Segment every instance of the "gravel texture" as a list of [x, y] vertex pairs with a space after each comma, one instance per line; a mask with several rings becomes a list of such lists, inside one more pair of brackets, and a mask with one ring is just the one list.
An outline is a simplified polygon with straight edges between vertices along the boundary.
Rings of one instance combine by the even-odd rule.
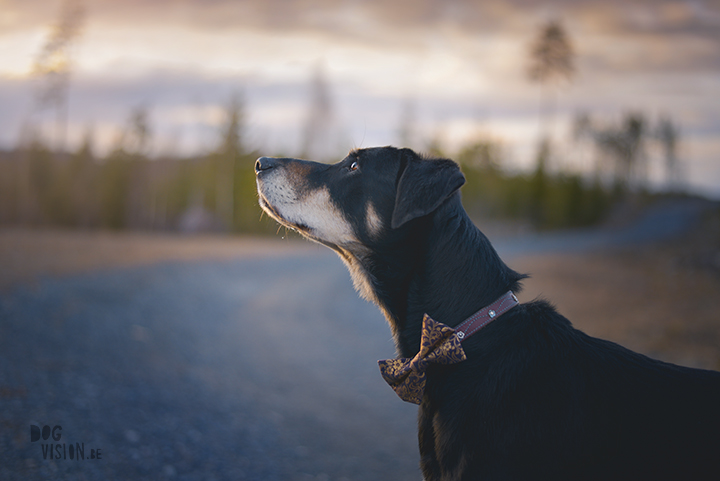
[[[258, 260], [171, 263], [40, 281], [31, 287], [18, 287], [0, 296], [0, 479], [74, 479], [393, 480], [420, 480], [415, 427], [416, 407], [399, 401], [377, 372], [376, 359], [395, 356], [388, 328], [375, 307], [357, 298], [343, 265], [330, 252], [314, 251], [305, 255]], [[60, 444], [85, 443], [85, 460], [44, 459], [41, 445], [53, 440], [30, 442], [30, 426], [62, 425]], [[100, 449], [102, 459], [89, 460], [89, 449]]]

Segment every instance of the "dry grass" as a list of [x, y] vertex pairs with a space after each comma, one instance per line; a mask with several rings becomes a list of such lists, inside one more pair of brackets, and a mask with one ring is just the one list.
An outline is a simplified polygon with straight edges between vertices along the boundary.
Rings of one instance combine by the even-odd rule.
[[614, 341], [655, 358], [684, 365], [720, 370], [720, 210], [710, 214], [698, 228], [676, 241], [659, 245], [584, 255], [561, 255], [529, 257], [517, 260], [512, 266], [520, 271], [532, 273], [522, 297], [526, 300], [541, 296], [551, 300], [574, 325], [589, 334]]
[[532, 273], [532, 278], [525, 283], [526, 288], [521, 297], [525, 301], [539, 296], [548, 299], [578, 328], [591, 335], [611, 340], [652, 357], [688, 366], [720, 369], [720, 279], [709, 272], [679, 267], [673, 263], [673, 259], [665, 249], [658, 248], [641, 253], [621, 252], [586, 255], [559, 255], [519, 259], [514, 265], [519, 270]]

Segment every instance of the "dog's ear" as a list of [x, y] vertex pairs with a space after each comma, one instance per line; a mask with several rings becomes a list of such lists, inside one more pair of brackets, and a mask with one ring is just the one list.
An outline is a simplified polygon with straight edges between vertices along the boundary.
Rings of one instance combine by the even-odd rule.
[[456, 163], [447, 159], [422, 159], [409, 149], [402, 149], [401, 153], [404, 157], [405, 168], [398, 182], [394, 209], [391, 221], [391, 228], [398, 228], [410, 220], [430, 214], [461, 187], [465, 182], [465, 178]]

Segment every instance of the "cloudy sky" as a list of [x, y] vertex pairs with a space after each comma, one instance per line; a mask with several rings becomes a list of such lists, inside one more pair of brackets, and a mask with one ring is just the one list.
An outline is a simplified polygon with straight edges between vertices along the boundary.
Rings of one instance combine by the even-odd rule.
[[[91, 127], [100, 153], [109, 148], [134, 109], [147, 108], [151, 124], [153, 152], [192, 155], [216, 146], [225, 108], [235, 96], [244, 100], [248, 142], [266, 154], [297, 153], [308, 114], [312, 79], [321, 76], [328, 86], [333, 132], [327, 148], [340, 152], [355, 147], [398, 143], [402, 119], [411, 117], [412, 145], [418, 148], [437, 138], [450, 152], [474, 138], [490, 137], [504, 144], [508, 167], [525, 168], [531, 165], [537, 136], [541, 89], [526, 79], [527, 50], [540, 25], [553, 18], [562, 20], [576, 51], [577, 76], [559, 91], [553, 132], [562, 148], [556, 161], [570, 168], [581, 168], [591, 162], [588, 147], [568, 143], [570, 119], [581, 111], [606, 124], [619, 121], [625, 112], [641, 112], [652, 122], [669, 115], [682, 130], [680, 150], [690, 187], [720, 198], [720, 0], [665, 1], [591, 0], [530, 1], [468, 0], [253, 0], [84, 0], [84, 27], [71, 48], [73, 67], [69, 93], [68, 142], [72, 148]], [[0, 0], [0, 148], [13, 148], [26, 125], [45, 126], [50, 136], [54, 111], [38, 107], [37, 93], [42, 84], [32, 67], [68, 0]], [[654, 176], [660, 183], [663, 173], [655, 168]]]

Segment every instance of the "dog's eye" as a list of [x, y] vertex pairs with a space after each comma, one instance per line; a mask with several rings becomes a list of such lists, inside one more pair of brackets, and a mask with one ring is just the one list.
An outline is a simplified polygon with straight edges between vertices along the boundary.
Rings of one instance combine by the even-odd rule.
[[351, 171], [354, 171], [358, 169], [358, 164], [357, 162], [353, 162], [349, 165], [348, 169]]

